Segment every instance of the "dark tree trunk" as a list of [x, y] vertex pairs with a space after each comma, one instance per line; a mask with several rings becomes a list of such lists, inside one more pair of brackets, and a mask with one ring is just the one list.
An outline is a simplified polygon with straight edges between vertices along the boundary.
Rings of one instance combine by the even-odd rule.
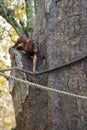
[[[71, 61], [79, 58], [87, 53], [87, 41], [86, 37], [87, 31], [87, 21], [86, 16], [87, 12], [86, 7], [87, 9], [87, 4], [86, 0], [71, 0], [61, 1], [55, 0], [51, 0], [47, 2], [46, 0], [41, 0], [39, 4], [36, 16], [36, 24], [34, 32], [34, 39], [38, 40], [40, 45], [40, 56], [39, 61], [37, 66], [37, 70], [39, 71], [56, 66], [71, 62]], [[19, 84], [15, 82], [10, 83], [11, 89], [16, 116], [17, 125], [19, 130], [87, 130], [87, 102], [84, 100], [74, 98], [69, 96], [61, 95], [43, 90], [34, 88], [21, 83]], [[87, 96], [86, 89], [87, 91], [87, 59], [80, 62], [56, 71], [38, 76], [33, 76], [25, 74], [18, 72], [12, 72], [12, 75], [16, 75], [20, 78], [24, 78], [32, 82], [51, 87], [57, 89], [69, 92]], [[25, 69], [32, 70], [32, 61], [26, 58], [25, 56], [14, 50], [11, 51], [12, 58], [12, 62], [13, 62], [12, 66], [16, 65]], [[19, 55], [18, 59], [16, 55]], [[13, 59], [15, 55], [16, 59]], [[20, 61], [19, 63], [19, 59], [21, 59]]]

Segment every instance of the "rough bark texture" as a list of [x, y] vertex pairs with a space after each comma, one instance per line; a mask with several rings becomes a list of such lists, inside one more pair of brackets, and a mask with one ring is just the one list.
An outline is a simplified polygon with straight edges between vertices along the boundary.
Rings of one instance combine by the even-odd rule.
[[[86, 17], [87, 11], [87, 0], [65, 0], [67, 1], [61, 0], [40, 0], [36, 16], [36, 24], [34, 32], [34, 39], [38, 40], [40, 45], [40, 53], [41, 55], [39, 60], [37, 69], [38, 71], [42, 70], [59, 65], [70, 62], [75, 59], [80, 57], [87, 53], [87, 41], [86, 37], [87, 31], [87, 21]], [[45, 91], [33, 88], [29, 85], [29, 90], [25, 84], [21, 89], [22, 83], [14, 85], [12, 81], [11, 87], [13, 84], [12, 94], [15, 110], [18, 130], [87, 130], [87, 102], [82, 100], [71, 97]], [[74, 66], [67, 67], [59, 71], [55, 71], [51, 73], [38, 76], [25, 75], [25, 79], [26, 79], [32, 82], [37, 83], [51, 87], [69, 92], [87, 96], [87, 58], [81, 62], [73, 65]], [[22, 68], [26, 69], [31, 70], [32, 66], [32, 61], [27, 58], [23, 55], [21, 55]], [[15, 62], [18, 59], [14, 59], [14, 56], [12, 56], [12, 61], [17, 67], [19, 63]], [[13, 75], [20, 75], [20, 72], [15, 72], [17, 73], [12, 72]], [[24, 74], [21, 74], [22, 78], [24, 78]], [[20, 107], [18, 108], [19, 103]], [[21, 92], [21, 94], [17, 94]], [[14, 66], [14, 64], [11, 65]], [[24, 94], [25, 91], [25, 96]]]

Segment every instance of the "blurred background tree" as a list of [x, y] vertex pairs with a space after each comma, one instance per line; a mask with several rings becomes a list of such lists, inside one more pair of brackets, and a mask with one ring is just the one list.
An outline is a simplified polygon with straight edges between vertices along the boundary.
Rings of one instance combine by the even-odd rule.
[[[14, 43], [18, 37], [19, 36], [23, 34], [25, 34], [27, 37], [32, 38], [33, 31], [35, 20], [35, 14], [36, 8], [38, 1], [39, 0], [0, 0], [0, 68], [6, 68], [10, 67], [10, 59], [8, 51], [9, 47], [11, 47]], [[1, 76], [0, 77], [0, 130], [9, 130], [14, 127], [15, 127], [16, 123], [15, 124], [14, 112], [11, 97], [9, 93], [8, 81]]]

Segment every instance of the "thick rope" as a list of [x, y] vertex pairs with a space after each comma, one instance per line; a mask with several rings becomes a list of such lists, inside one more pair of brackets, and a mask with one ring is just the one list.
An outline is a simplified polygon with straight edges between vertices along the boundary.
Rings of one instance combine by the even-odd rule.
[[[77, 59], [70, 62], [71, 63], [66, 63], [60, 66], [58, 66], [45, 70], [38, 72], [36, 72], [36, 75], [39, 75], [52, 72], [56, 70], [59, 70], [72, 65], [76, 63], [80, 62], [85, 59], [87, 58], [87, 55], [85, 55]], [[23, 72], [24, 73], [30, 74], [33, 75], [33, 72], [32, 71], [24, 70], [18, 67], [11, 67], [13, 68], [1, 69], [0, 70], [2, 72], [7, 71], [18, 70]]]
[[23, 68], [15, 67], [10, 67], [12, 68], [0, 69], [0, 72], [10, 71], [17, 70], [22, 71], [20, 72], [27, 73], [33, 75], [33, 72], [31, 71], [21, 69]]
[[30, 85], [31, 87], [36, 88], [37, 88], [51, 92], [54, 92], [59, 94], [73, 97], [81, 99], [87, 100], [87, 97], [85, 96], [78, 95], [76, 94], [70, 93], [63, 91], [51, 88], [50, 88], [46, 86], [44, 86], [37, 84], [24, 80], [22, 80], [22, 79], [11, 76], [7, 75], [4, 73], [0, 72], [0, 75], [5, 77], [6, 78], [12, 79], [19, 82]]

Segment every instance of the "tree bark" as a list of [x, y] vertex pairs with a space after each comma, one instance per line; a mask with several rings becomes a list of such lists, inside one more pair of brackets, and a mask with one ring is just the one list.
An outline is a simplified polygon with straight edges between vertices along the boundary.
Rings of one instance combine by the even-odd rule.
[[[50, 1], [46, 0], [41, 0], [39, 4], [36, 16], [36, 24], [33, 37], [39, 41], [40, 53], [40, 57], [38, 62], [37, 69], [39, 71], [56, 66], [71, 62], [71, 61], [79, 58], [85, 54], [87, 54], [87, 41], [86, 37], [87, 31], [86, 27], [87, 23], [86, 16], [87, 12], [86, 7], [87, 3], [86, 0], [81, 1], [81, 0], [76, 1], [74, 0], [65, 1], [51, 0]], [[33, 88], [30, 86], [23, 85], [23, 88], [21, 82], [19, 85], [12, 82], [10, 82], [13, 89], [11, 89], [14, 104], [15, 108], [16, 118], [18, 130], [87, 130], [87, 103], [85, 100], [77, 99], [73, 97], [62, 95], [55, 93], [44, 91], [40, 89]], [[24, 74], [26, 79], [32, 82], [47, 86], [53, 88], [69, 92], [81, 95], [87, 96], [86, 89], [87, 91], [87, 58], [79, 63], [74, 64], [68, 67], [62, 68], [64, 69], [54, 71], [54, 72], [38, 76], [33, 76]], [[21, 59], [22, 68], [32, 70], [32, 60], [28, 59], [22, 54]], [[13, 63], [17, 62], [14, 64], [20, 67], [19, 62], [16, 61], [18, 59], [12, 59]], [[12, 72], [12, 75], [18, 75], [19, 78], [20, 73], [16, 71], [16, 73]], [[17, 57], [13, 53], [13, 57]], [[17, 94], [21, 91], [21, 95]], [[17, 108], [18, 104], [21, 106]], [[12, 56], [12, 53], [14, 50], [11, 53]]]

